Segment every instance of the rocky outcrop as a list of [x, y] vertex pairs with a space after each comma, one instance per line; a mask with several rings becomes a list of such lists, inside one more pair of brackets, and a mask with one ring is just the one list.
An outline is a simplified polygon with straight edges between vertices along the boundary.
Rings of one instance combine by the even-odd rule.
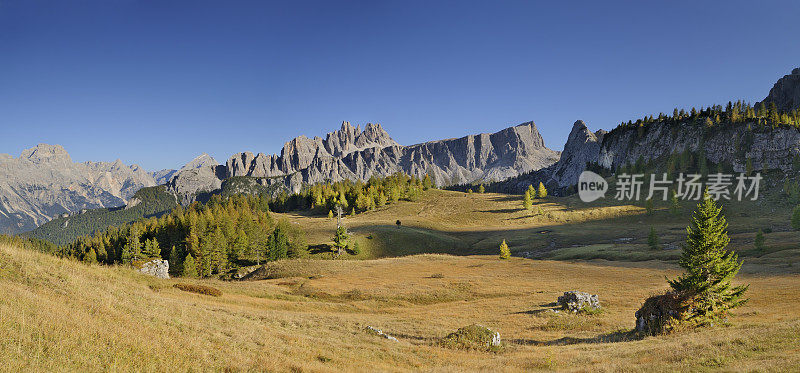
[[776, 82], [765, 99], [762, 102], [766, 104], [774, 103], [779, 111], [791, 111], [800, 108], [800, 68], [794, 68], [790, 74], [783, 77]]
[[194, 197], [198, 193], [215, 191], [219, 189], [225, 174], [224, 167], [220, 165], [214, 158], [204, 153], [189, 162], [176, 172], [172, 178], [167, 184], [167, 188], [181, 199], [183, 203], [190, 202]]
[[154, 180], [157, 185], [163, 185], [169, 182], [177, 171], [173, 169], [162, 169], [164, 170], [155, 171], [150, 173]]
[[583, 292], [577, 291], [566, 291], [563, 295], [558, 297], [557, 302], [563, 309], [575, 313], [596, 310], [600, 308], [598, 296]]
[[74, 163], [65, 149], [59, 145], [38, 144], [36, 147], [24, 150], [18, 158], [7, 155], [0, 156], [0, 233], [17, 233], [32, 229], [56, 216], [75, 213], [86, 209], [122, 206], [140, 188], [156, 185], [152, 176], [136, 165], [127, 166], [119, 160], [112, 162], [96, 162]]
[[141, 265], [139, 272], [159, 278], [165, 279], [169, 279], [169, 264], [167, 260], [159, 259], [154, 259]]
[[182, 195], [206, 188], [218, 187], [221, 179], [240, 176], [263, 178], [263, 185], [281, 185], [283, 189], [293, 192], [299, 191], [303, 185], [328, 181], [351, 180], [366, 180], [373, 176], [384, 176], [399, 172], [422, 178], [427, 174], [440, 186], [473, 182], [479, 180], [499, 180], [552, 165], [557, 160], [559, 153], [548, 149], [533, 122], [524, 123], [492, 134], [469, 135], [461, 138], [434, 141], [408, 146], [398, 145], [379, 124], [367, 124], [363, 131], [344, 121], [339, 130], [329, 133], [325, 138], [300, 136], [286, 143], [279, 155], [254, 154], [249, 152], [237, 153], [227, 161], [225, 166], [201, 174], [185, 167], [177, 172], [169, 184], [172, 190]]
[[553, 169], [552, 180], [558, 187], [567, 187], [576, 184], [580, 173], [584, 171], [587, 163], [595, 163], [598, 159], [603, 138], [607, 132], [600, 130], [593, 134], [582, 120], [578, 120], [574, 124], [560, 157], [558, 162]]

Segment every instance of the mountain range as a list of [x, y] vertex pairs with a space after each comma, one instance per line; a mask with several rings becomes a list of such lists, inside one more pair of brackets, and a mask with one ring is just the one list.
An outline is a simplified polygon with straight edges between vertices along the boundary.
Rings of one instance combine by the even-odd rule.
[[[612, 168], [640, 159], [649, 160], [686, 149], [703, 150], [711, 162], [724, 161], [744, 170], [744, 159], [752, 159], [755, 169], [792, 167], [790, 154], [800, 154], [800, 132], [795, 128], [778, 128], [773, 131], [758, 133], [746, 145], [739, 142], [747, 126], [733, 126], [707, 136], [699, 129], [689, 126], [676, 132], [674, 126], [655, 122], [643, 136], [635, 130], [590, 131], [583, 121], [576, 121], [561, 153], [547, 148], [535, 124], [527, 122], [490, 134], [484, 133], [405, 146], [399, 144], [378, 124], [367, 124], [363, 129], [344, 121], [338, 130], [328, 133], [324, 138], [300, 136], [285, 143], [279, 154], [242, 152], [233, 155], [223, 165], [207, 154], [200, 155], [179, 169], [147, 172], [137, 165], [127, 166], [120, 161], [75, 163], [61, 146], [43, 144], [24, 150], [18, 158], [5, 154], [0, 154], [0, 232], [16, 233], [30, 230], [58, 216], [73, 214], [89, 209], [125, 206], [139, 189], [166, 184], [166, 190], [184, 204], [193, 201], [199, 195], [220, 190], [225, 180], [235, 177], [247, 177], [272, 190], [299, 191], [304, 185], [327, 181], [360, 180], [401, 172], [418, 177], [429, 175], [439, 187], [480, 182], [505, 182], [504, 190], [518, 192], [532, 183], [541, 181], [556, 191], [565, 191], [576, 182], [579, 175], [590, 163]], [[800, 67], [777, 81], [762, 103], [773, 104], [783, 112], [800, 108]]]

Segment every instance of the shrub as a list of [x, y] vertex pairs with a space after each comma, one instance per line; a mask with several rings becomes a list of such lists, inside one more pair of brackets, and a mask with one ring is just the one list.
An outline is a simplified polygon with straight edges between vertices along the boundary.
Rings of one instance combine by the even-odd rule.
[[222, 296], [222, 291], [218, 289], [209, 286], [183, 283], [179, 283], [174, 285], [174, 287], [180, 290], [199, 294], [212, 296], [217, 297]]
[[459, 329], [443, 338], [439, 343], [441, 346], [449, 348], [486, 351], [497, 352], [502, 350], [499, 333], [495, 332], [488, 328], [477, 324], [473, 324]]
[[694, 303], [693, 297], [687, 292], [681, 292], [669, 291], [664, 294], [653, 296], [647, 299], [639, 310], [635, 312], [636, 320], [636, 331], [646, 335], [654, 335], [667, 334], [672, 332], [683, 326], [684, 322], [688, 320], [689, 316], [689, 311]]

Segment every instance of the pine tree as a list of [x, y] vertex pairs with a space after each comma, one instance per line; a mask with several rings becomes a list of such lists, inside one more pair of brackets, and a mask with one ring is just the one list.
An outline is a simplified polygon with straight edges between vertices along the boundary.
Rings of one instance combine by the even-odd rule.
[[764, 234], [762, 230], [760, 229], [759, 229], [755, 237], [754, 244], [754, 246], [757, 250], [762, 251], [764, 250], [765, 240]]
[[327, 215], [328, 219], [333, 219], [334, 215], [333, 216], [333, 211], [331, 210], [329, 210], [328, 217]]
[[161, 258], [161, 252], [158, 241], [154, 239], [149, 239], [145, 241], [144, 247], [142, 251], [142, 257], [146, 259], [155, 258]]
[[651, 226], [650, 231], [648, 237], [648, 245], [651, 249], [655, 250], [659, 249], [659, 241], [658, 236], [654, 228], [654, 227]]
[[195, 261], [191, 254], [187, 254], [183, 262], [182, 271], [181, 275], [184, 277], [191, 277], [189, 278], [197, 277], [198, 273], [197, 274], [197, 269]]
[[541, 182], [540, 182], [537, 190], [537, 194], [536, 197], [542, 199], [547, 197], [548, 193], [548, 192], [543, 183]]
[[652, 198], [646, 200], [646, 204], [645, 208], [648, 215], [652, 215], [654, 212], [654, 203]]
[[130, 230], [126, 243], [122, 251], [122, 262], [128, 264], [135, 260], [137, 260], [140, 255], [141, 246], [138, 231], [134, 225]]
[[686, 272], [674, 280], [669, 281], [670, 286], [677, 292], [691, 294], [694, 303], [685, 316], [685, 320], [700, 324], [724, 317], [728, 310], [739, 306], [746, 302], [743, 296], [748, 287], [747, 285], [733, 287], [730, 282], [738, 272], [742, 264], [735, 253], [726, 249], [729, 242], [726, 219], [721, 214], [721, 209], [710, 197], [707, 190], [693, 215], [691, 224], [687, 229], [687, 238], [679, 264]]
[[526, 193], [529, 194], [530, 198], [532, 199], [536, 198], [536, 189], [532, 186], [534, 185], [530, 184], [527, 189]]
[[478, 189], [478, 193], [485, 193], [485, 188], [483, 184], [480, 184]]
[[753, 171], [753, 167], [752, 160], [751, 158], [747, 158], [746, 161], [745, 169], [745, 173], [747, 176], [751, 176]]
[[353, 244], [351, 247], [351, 251], [353, 255], [359, 255], [360, 253], [360, 245], [358, 241], [356, 240], [354, 240]]
[[509, 248], [505, 240], [504, 239], [500, 245], [500, 259], [509, 259], [511, 255]]
[[531, 210], [533, 206], [532, 204], [532, 200], [530, 195], [527, 190], [524, 195], [523, 202], [523, 208], [526, 210]]

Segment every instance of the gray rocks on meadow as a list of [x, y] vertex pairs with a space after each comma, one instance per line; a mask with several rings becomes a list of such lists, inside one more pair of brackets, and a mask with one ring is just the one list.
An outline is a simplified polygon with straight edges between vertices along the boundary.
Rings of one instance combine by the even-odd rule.
[[379, 336], [386, 339], [394, 342], [398, 342], [398, 340], [394, 337], [385, 333], [381, 330], [373, 327], [372, 326], [368, 326], [365, 328], [368, 333]]
[[139, 272], [159, 278], [165, 279], [169, 279], [169, 264], [167, 260], [159, 259], [154, 259], [145, 263], [139, 268]]
[[566, 291], [563, 295], [558, 297], [557, 303], [565, 310], [575, 313], [590, 310], [595, 310], [601, 308], [599, 301], [598, 296], [583, 292], [577, 291]]

